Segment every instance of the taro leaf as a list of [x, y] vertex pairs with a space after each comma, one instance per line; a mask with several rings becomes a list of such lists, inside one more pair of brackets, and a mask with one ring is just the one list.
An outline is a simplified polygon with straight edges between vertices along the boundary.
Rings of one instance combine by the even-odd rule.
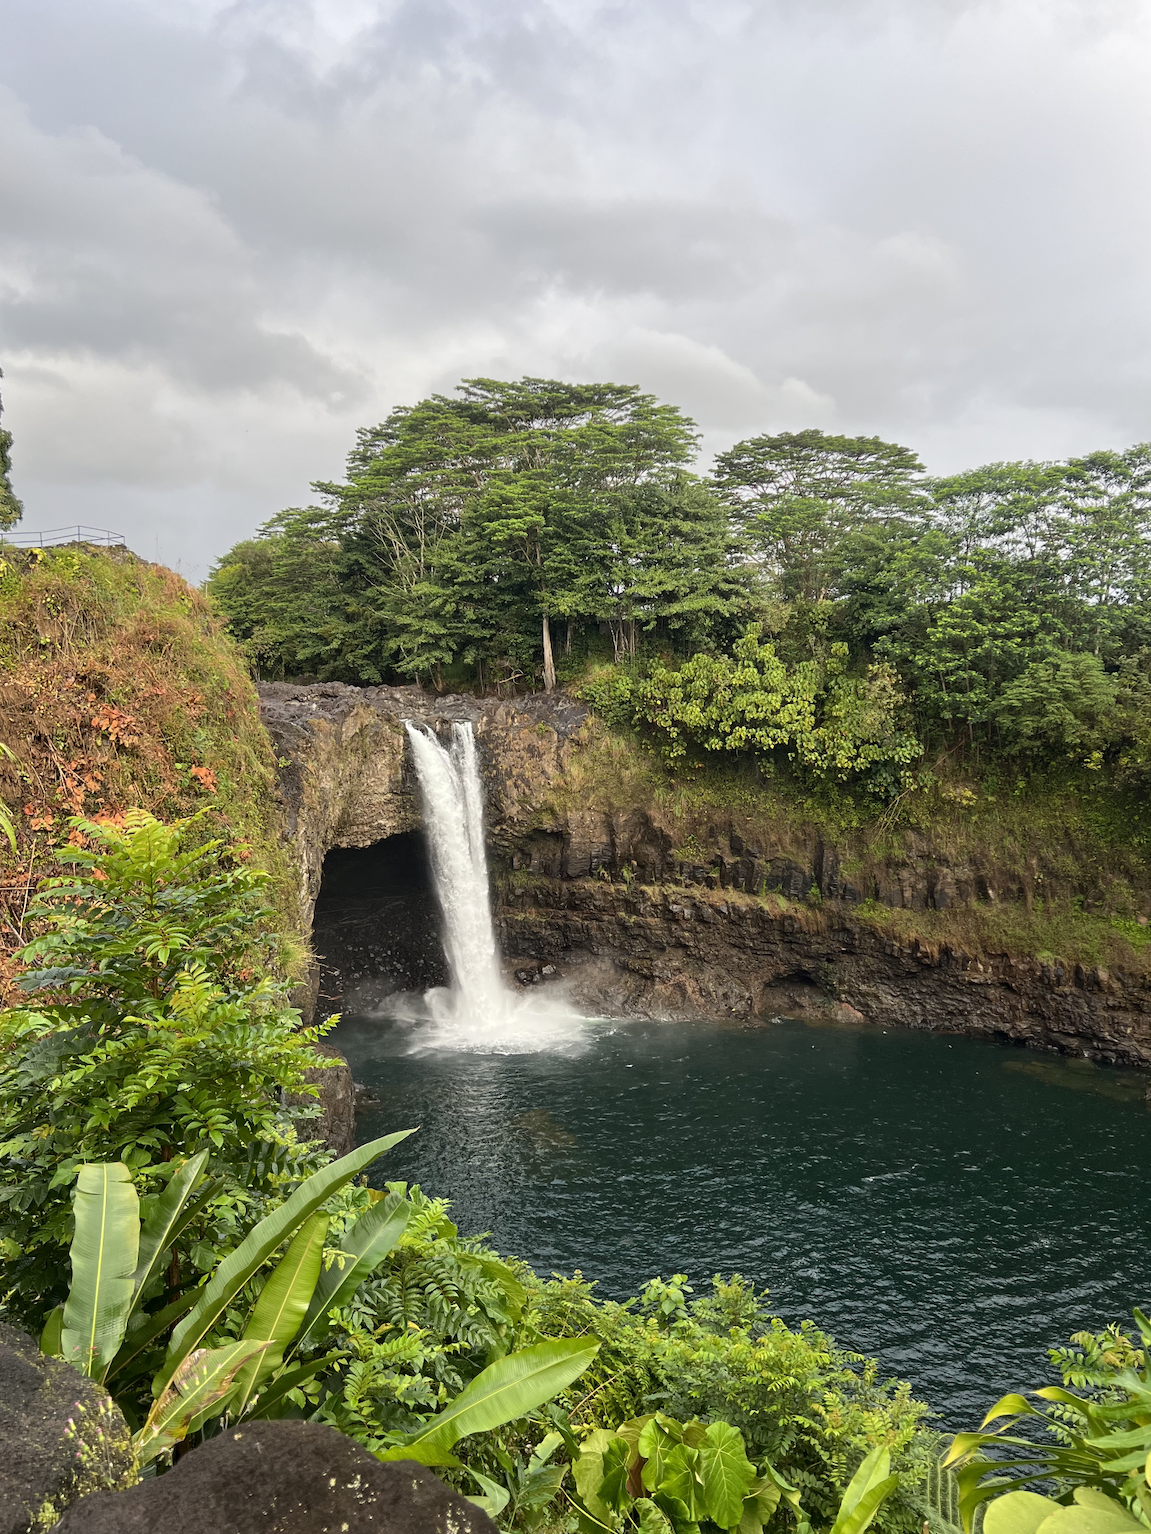
[[696, 1524], [705, 1514], [700, 1473], [700, 1452], [681, 1443], [672, 1447], [662, 1458], [662, 1474], [652, 1494], [660, 1500], [682, 1504], [688, 1520]]
[[124, 1339], [133, 1295], [133, 1277], [137, 1264], [139, 1237], [139, 1202], [129, 1169], [122, 1162], [80, 1166], [73, 1200], [75, 1231], [70, 1250], [72, 1279], [63, 1315], [60, 1355], [92, 1378], [101, 1381]]
[[615, 1436], [604, 1446], [602, 1458], [603, 1476], [596, 1494], [602, 1503], [616, 1512], [623, 1512], [631, 1500], [627, 1490], [629, 1459], [632, 1452], [629, 1444], [622, 1438]]
[[755, 1468], [747, 1458], [742, 1434], [730, 1424], [718, 1422], [709, 1425], [698, 1449], [704, 1515], [723, 1529], [732, 1529], [740, 1523], [743, 1513], [744, 1498], [756, 1478]]
[[636, 1501], [635, 1510], [638, 1515], [640, 1534], [673, 1534], [671, 1523], [664, 1512], [649, 1498], [641, 1498]]

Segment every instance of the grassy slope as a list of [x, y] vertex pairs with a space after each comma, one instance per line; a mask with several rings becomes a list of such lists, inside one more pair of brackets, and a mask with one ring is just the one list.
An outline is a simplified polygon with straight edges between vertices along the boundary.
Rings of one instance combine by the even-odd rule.
[[224, 833], [249, 843], [255, 863], [271, 872], [285, 931], [293, 935], [292, 875], [278, 843], [272, 750], [259, 718], [257, 697], [243, 660], [202, 597], [171, 571], [143, 562], [126, 551], [79, 548], [15, 551], [0, 545], [0, 737], [16, 756], [16, 764], [0, 759], [0, 795], [13, 811], [19, 834], [18, 854], [0, 844], [0, 984], [11, 969], [9, 956], [24, 935], [22, 919], [29, 884], [50, 870], [49, 849], [67, 835], [67, 816], [115, 816], [136, 805], [169, 820], [206, 808], [210, 834]]
[[853, 908], [854, 917], [904, 945], [914, 938], [972, 953], [1027, 955], [1151, 974], [1151, 927], [1140, 927], [1137, 916], [1151, 913], [1151, 869], [1146, 808], [1089, 776], [1064, 782], [945, 780], [884, 812], [862, 812], [850, 803], [813, 799], [764, 780], [751, 765], [701, 764], [670, 770], [635, 735], [592, 722], [553, 808], [648, 809], [663, 823], [687, 862], [706, 862], [709, 847], [732, 826], [748, 841], [810, 843], [813, 831], [840, 852], [842, 873], [863, 890], [887, 865], [926, 856], [977, 865], [1000, 894], [995, 902], [981, 900], [942, 911], [897, 909], [871, 900]]

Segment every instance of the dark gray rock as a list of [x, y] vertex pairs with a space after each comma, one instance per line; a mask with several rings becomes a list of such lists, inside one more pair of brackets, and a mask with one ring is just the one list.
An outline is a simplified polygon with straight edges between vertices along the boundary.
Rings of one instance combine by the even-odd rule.
[[255, 1422], [230, 1429], [187, 1454], [170, 1472], [120, 1493], [98, 1493], [71, 1507], [58, 1526], [58, 1534], [226, 1534], [357, 1534], [386, 1529], [391, 1534], [495, 1534], [495, 1527], [482, 1512], [414, 1461], [382, 1464], [360, 1446], [330, 1427], [306, 1421]]
[[355, 1148], [356, 1092], [349, 1063], [336, 1047], [323, 1042], [314, 1045], [316, 1052], [334, 1061], [331, 1066], [313, 1068], [305, 1073], [305, 1080], [320, 1087], [318, 1098], [300, 1094], [288, 1095], [288, 1106], [319, 1106], [319, 1117], [297, 1120], [297, 1129], [302, 1138], [323, 1140], [337, 1158], [349, 1153]]
[[127, 1422], [104, 1391], [62, 1361], [43, 1357], [34, 1338], [0, 1322], [0, 1534], [21, 1534], [48, 1528], [71, 1502], [88, 1493], [130, 1486], [137, 1477]]

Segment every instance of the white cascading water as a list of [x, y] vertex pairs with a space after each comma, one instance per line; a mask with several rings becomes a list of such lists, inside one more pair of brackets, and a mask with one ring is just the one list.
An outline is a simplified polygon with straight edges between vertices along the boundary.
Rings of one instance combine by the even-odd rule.
[[437, 988], [426, 993], [422, 1010], [407, 1012], [407, 1021], [422, 1022], [418, 1043], [435, 1047], [511, 1052], [570, 1047], [583, 1040], [583, 1023], [558, 996], [518, 995], [509, 990], [502, 978], [492, 918], [483, 825], [483, 793], [471, 723], [453, 723], [450, 749], [444, 747], [431, 729], [409, 722], [405, 723], [420, 787], [435, 888], [443, 917], [443, 940], [451, 981], [450, 989]]

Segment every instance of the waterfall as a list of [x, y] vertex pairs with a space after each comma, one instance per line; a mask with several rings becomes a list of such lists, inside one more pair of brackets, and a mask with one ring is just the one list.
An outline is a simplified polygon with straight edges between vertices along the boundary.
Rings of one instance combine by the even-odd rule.
[[483, 793], [471, 724], [454, 723], [450, 747], [446, 748], [429, 727], [405, 724], [420, 787], [435, 890], [443, 917], [443, 942], [451, 980], [450, 989], [436, 988], [425, 995], [422, 1008], [408, 1011], [406, 1020], [421, 1023], [418, 1042], [428, 1046], [509, 1052], [568, 1047], [583, 1043], [583, 1023], [559, 997], [514, 995], [503, 982], [492, 919], [483, 825]]
[[431, 730], [407, 723], [406, 728], [420, 785], [434, 881], [444, 920], [443, 941], [451, 978], [451, 1009], [458, 1017], [465, 1008], [470, 1021], [487, 1028], [499, 1023], [511, 999], [501, 979], [491, 914], [483, 826], [482, 788], [471, 724], [453, 723], [451, 749], [445, 749]]

